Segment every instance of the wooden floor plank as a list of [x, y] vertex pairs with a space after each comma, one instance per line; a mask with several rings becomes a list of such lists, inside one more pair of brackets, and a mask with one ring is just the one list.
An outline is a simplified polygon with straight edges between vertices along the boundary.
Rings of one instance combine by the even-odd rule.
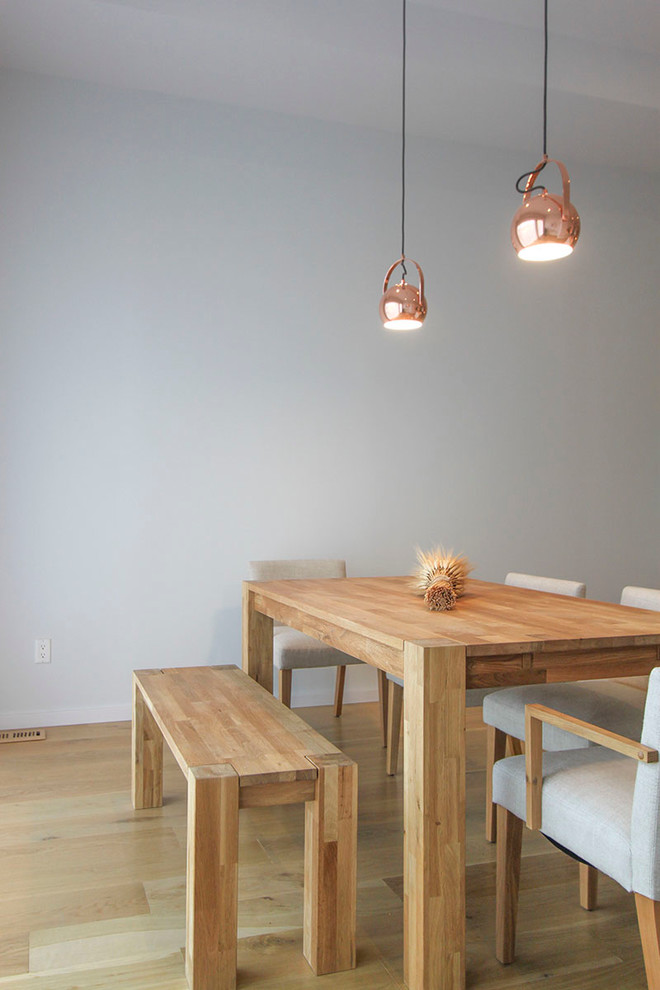
[[136, 881], [114, 885], [104, 880], [103, 887], [97, 890], [94, 886], [80, 886], [64, 889], [51, 887], [48, 898], [31, 894], [15, 896], [4, 894], [0, 901], [0, 931], [39, 929], [57, 926], [79, 924], [87, 921], [123, 918], [149, 913], [150, 907], [143, 883]]
[[3, 933], [0, 937], [0, 978], [9, 975], [25, 972], [29, 966], [29, 929], [13, 923], [3, 924], [0, 929]]
[[[15, 744], [3, 759], [0, 775], [4, 798], [0, 811], [0, 875], [4, 878], [0, 913], [0, 990], [184, 990], [186, 788], [177, 764], [165, 753], [165, 804], [161, 809], [134, 812], [130, 805], [130, 723], [53, 728], [44, 742]], [[534, 990], [541, 982], [546, 990], [641, 990], [644, 973], [633, 898], [612, 881], [602, 879], [598, 909], [590, 914], [579, 908], [577, 867], [537, 834], [524, 834], [517, 960], [504, 968], [494, 958], [494, 847], [483, 840], [485, 732], [477, 709], [467, 711], [467, 985], [470, 990]], [[323, 977], [327, 990], [401, 990], [403, 973], [402, 836], [402, 773], [387, 778], [377, 705], [346, 705], [340, 720], [333, 717], [331, 706], [297, 711], [360, 766], [357, 970]], [[239, 986], [270, 990], [318, 990], [320, 985], [302, 956], [303, 807], [291, 806], [242, 810], [239, 843]]]

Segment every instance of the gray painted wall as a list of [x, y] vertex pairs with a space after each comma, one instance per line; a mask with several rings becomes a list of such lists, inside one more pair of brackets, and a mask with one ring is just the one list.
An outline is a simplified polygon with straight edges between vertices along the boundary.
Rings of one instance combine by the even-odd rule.
[[[480, 578], [500, 580], [509, 568], [586, 580], [590, 597], [616, 600], [625, 583], [659, 586], [659, 461], [657, 176], [610, 171], [568, 161], [584, 232], [573, 258], [547, 267], [518, 262], [507, 240], [517, 175], [536, 161], [484, 150], [410, 139], [407, 251], [425, 267], [430, 313], [422, 333], [402, 337], [382, 331], [376, 314], [382, 278], [399, 247], [398, 140], [390, 134], [7, 72], [0, 77], [2, 236], [0, 240], [0, 383], [3, 510], [0, 516], [0, 727], [127, 717], [132, 667], [236, 662], [240, 655], [240, 586], [249, 558], [344, 556], [352, 575], [406, 573], [414, 563], [414, 546], [443, 542], [469, 554]], [[294, 677], [294, 704], [328, 702], [333, 674], [324, 671]], [[376, 686], [372, 670], [349, 670], [347, 699], [371, 696]], [[36, 637], [53, 637], [52, 665], [33, 664]]]

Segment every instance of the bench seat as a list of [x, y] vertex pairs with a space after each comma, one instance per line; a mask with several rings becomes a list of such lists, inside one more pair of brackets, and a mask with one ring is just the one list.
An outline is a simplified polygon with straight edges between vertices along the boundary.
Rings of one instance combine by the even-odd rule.
[[134, 672], [132, 793], [136, 810], [162, 806], [162, 756], [164, 739], [188, 781], [188, 834], [186, 934], [186, 973], [191, 990], [233, 990], [236, 984], [238, 845], [238, 808], [305, 802], [305, 842], [303, 954], [317, 976], [355, 967], [357, 803], [357, 765], [237, 667], [152, 668]]

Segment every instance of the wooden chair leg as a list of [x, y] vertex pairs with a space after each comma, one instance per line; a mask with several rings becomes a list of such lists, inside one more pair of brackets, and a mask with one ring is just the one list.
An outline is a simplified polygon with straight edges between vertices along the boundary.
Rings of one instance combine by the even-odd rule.
[[346, 669], [346, 665], [341, 665], [336, 667], [336, 680], [334, 706], [334, 716], [339, 717], [342, 713], [344, 688]]
[[485, 820], [486, 840], [492, 844], [496, 839], [497, 806], [492, 802], [492, 779], [494, 763], [505, 757], [506, 748], [506, 734], [493, 726], [487, 725], [487, 734], [486, 775], [486, 799]]
[[597, 906], [598, 882], [599, 873], [595, 868], [585, 863], [579, 863], [579, 890], [580, 904], [582, 908], [588, 911], [594, 910]]
[[502, 806], [497, 806], [497, 851], [496, 874], [496, 957], [501, 963], [508, 964], [514, 961], [515, 954], [515, 943], [523, 824], [522, 820]]
[[388, 684], [389, 693], [388, 706], [388, 725], [387, 748], [386, 771], [389, 776], [397, 773], [400, 740], [401, 736], [403, 711], [403, 687], [390, 680]]
[[378, 690], [380, 714], [382, 741], [383, 747], [387, 747], [388, 717], [389, 700], [388, 681], [385, 671], [378, 669]]
[[163, 736], [144, 700], [141, 690], [134, 680], [133, 689], [132, 745], [132, 802], [135, 809], [162, 807], [163, 749]]
[[230, 764], [210, 767], [193, 767], [188, 770], [187, 884], [186, 889], [186, 974], [191, 990], [234, 990], [236, 982], [237, 946], [239, 776]]
[[523, 745], [522, 741], [515, 737], [511, 736], [506, 736], [507, 751], [510, 756], [519, 756], [524, 754]]
[[279, 699], [286, 707], [291, 708], [292, 678], [293, 669], [279, 669]]
[[305, 804], [304, 906], [303, 953], [315, 974], [320, 975], [355, 968], [356, 959], [357, 819], [357, 764], [341, 754], [308, 758], [318, 769], [316, 799]]
[[635, 900], [647, 980], [648, 990], [660, 990], [660, 903], [635, 892]]

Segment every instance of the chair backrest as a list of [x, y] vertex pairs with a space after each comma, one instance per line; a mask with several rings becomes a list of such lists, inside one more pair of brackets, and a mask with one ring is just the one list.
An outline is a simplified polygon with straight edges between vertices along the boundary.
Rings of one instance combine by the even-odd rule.
[[[260, 581], [326, 578], [346, 578], [346, 564], [344, 560], [313, 559], [285, 559], [279, 560], [249, 561], [248, 566], [248, 576], [250, 580]], [[274, 627], [279, 627], [283, 624], [274, 620]]]
[[[660, 900], [660, 763], [638, 764], [633, 799], [631, 829], [633, 890], [653, 900]], [[660, 668], [655, 668], [650, 675], [641, 740], [643, 744], [660, 750]]]
[[514, 572], [509, 572], [505, 579], [505, 584], [518, 587], [561, 595], [584, 598], [586, 597], [586, 584], [579, 582]]
[[346, 564], [344, 560], [310, 559], [278, 560], [250, 561], [248, 565], [249, 571], [249, 579], [257, 581], [284, 580], [324, 578], [346, 578]]
[[630, 586], [624, 587], [621, 595], [620, 604], [628, 606], [657, 611], [660, 611], [660, 590], [656, 589]]

